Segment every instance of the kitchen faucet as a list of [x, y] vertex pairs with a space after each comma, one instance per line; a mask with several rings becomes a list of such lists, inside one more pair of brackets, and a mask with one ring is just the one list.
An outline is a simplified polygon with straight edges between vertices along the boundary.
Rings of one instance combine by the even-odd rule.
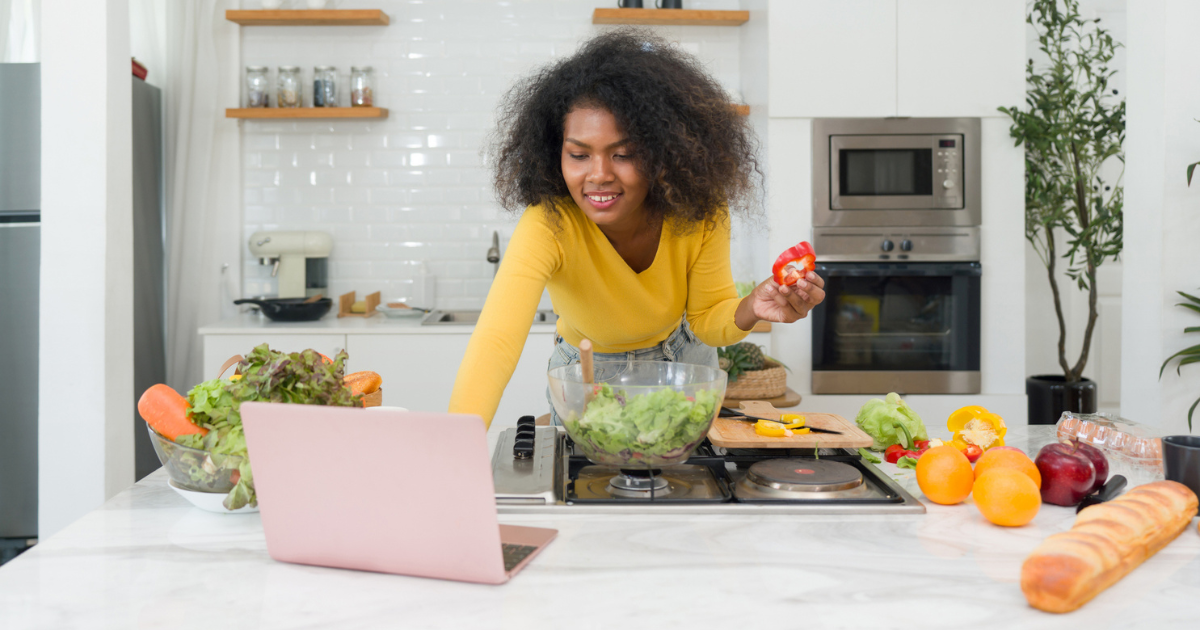
[[497, 275], [501, 256], [499, 245], [499, 238], [498, 231], [493, 231], [492, 244], [488, 250], [486, 256], [487, 261], [495, 266], [493, 276]]

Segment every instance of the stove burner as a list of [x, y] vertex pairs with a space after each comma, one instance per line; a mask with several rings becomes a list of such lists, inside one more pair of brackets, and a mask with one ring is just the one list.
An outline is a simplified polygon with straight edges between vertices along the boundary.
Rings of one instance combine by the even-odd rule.
[[639, 498], [650, 497], [652, 493], [656, 497], [665, 496], [670, 493], [669, 483], [667, 479], [661, 475], [662, 470], [639, 470], [621, 469], [619, 474], [611, 478], [607, 490], [614, 496], [628, 498]]
[[863, 484], [863, 476], [859, 470], [848, 464], [824, 460], [792, 459], [776, 459], [758, 462], [752, 465], [746, 473], [746, 481], [757, 486], [777, 491], [815, 493], [851, 490]]

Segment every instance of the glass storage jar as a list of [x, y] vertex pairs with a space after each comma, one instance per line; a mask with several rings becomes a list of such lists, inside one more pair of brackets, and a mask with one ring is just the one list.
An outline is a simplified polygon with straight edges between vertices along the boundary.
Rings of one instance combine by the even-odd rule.
[[373, 69], [369, 66], [352, 67], [350, 83], [351, 95], [350, 99], [352, 107], [374, 107], [373, 95], [374, 87], [374, 80]]
[[276, 106], [282, 108], [301, 108], [302, 92], [302, 80], [300, 74], [300, 68], [295, 66], [280, 66], [277, 72], [277, 85]]
[[264, 66], [246, 66], [246, 107], [251, 108], [265, 108], [269, 106], [268, 68]]
[[334, 66], [318, 66], [314, 68], [314, 88], [313, 107], [337, 107], [336, 70]]

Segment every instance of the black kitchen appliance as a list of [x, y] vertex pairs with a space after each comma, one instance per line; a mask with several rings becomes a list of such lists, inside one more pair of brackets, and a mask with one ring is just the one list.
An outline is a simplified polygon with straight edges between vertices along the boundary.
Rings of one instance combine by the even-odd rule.
[[924, 513], [925, 507], [894, 481], [861, 458], [857, 452], [843, 449], [723, 449], [705, 441], [685, 463], [652, 470], [627, 470], [593, 464], [575, 446], [562, 428], [533, 425], [532, 415], [501, 434], [492, 458], [497, 505], [501, 512], [537, 512], [553, 510], [587, 513], [779, 513], [783, 514]]
[[825, 280], [826, 299], [812, 313], [813, 392], [818, 394], [883, 393], [919, 394], [944, 393], [969, 394], [980, 392], [981, 266], [976, 262], [819, 263], [817, 271]]

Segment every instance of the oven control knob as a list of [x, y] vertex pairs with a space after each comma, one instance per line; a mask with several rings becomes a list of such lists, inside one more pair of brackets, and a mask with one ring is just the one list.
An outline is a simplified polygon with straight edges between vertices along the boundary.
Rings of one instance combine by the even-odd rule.
[[881, 244], [881, 249], [886, 252], [891, 252], [894, 248], [894, 242], [889, 239], [884, 239]]
[[945, 180], [942, 184], [945, 189], [950, 189], [954, 187], [955, 186], [955, 182], [951, 180]]
[[528, 459], [532, 457], [534, 453], [534, 439], [530, 438], [519, 438], [514, 441], [513, 454], [515, 459]]
[[906, 252], [911, 251], [913, 247], [912, 241], [908, 239], [903, 239], [900, 244], [900, 249]]

